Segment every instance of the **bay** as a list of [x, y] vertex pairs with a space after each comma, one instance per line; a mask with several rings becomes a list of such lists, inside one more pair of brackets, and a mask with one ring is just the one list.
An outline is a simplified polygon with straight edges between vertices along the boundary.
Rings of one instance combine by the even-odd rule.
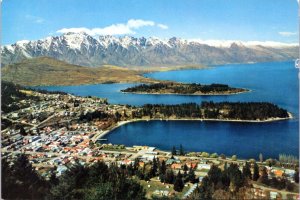
[[119, 91], [137, 84], [104, 84], [69, 86], [44, 86], [39, 88], [46, 89], [52, 91], [62, 91], [71, 93], [82, 96], [87, 96], [89, 95], [108, 98], [109, 102], [115, 104], [119, 104], [142, 105], [148, 103], [155, 103], [174, 104], [190, 102], [213, 101], [217, 102], [222, 101], [265, 101], [274, 103], [286, 109], [293, 114], [294, 119], [285, 121], [266, 123], [240, 123], [218, 122], [178, 121], [156, 121], [132, 123], [123, 126], [116, 129], [106, 136], [108, 142], [117, 144], [134, 145], [147, 145], [156, 147], [165, 150], [171, 150], [172, 146], [181, 144], [189, 151], [202, 151], [222, 153], [229, 155], [235, 154], [243, 158], [257, 158], [260, 152], [266, 157], [270, 157], [277, 158], [279, 153], [283, 153], [297, 155], [299, 150], [298, 145], [299, 138], [298, 133], [299, 128], [298, 123], [298, 82], [297, 75], [298, 71], [294, 67], [294, 62], [288, 62], [259, 63], [251, 64], [233, 64], [229, 65], [215, 66], [209, 69], [199, 70], [186, 70], [150, 73], [144, 76], [161, 80], [169, 80], [187, 83], [201, 83], [205, 84], [218, 83], [228, 84], [233, 87], [240, 87], [250, 89], [251, 92], [236, 95], [208, 96], [153, 95], [133, 94], [124, 94]]

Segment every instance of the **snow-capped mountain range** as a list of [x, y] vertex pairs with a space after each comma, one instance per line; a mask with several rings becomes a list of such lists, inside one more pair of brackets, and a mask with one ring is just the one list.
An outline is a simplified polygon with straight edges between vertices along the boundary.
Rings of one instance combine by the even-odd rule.
[[2, 62], [3, 65], [19, 62], [23, 59], [43, 56], [47, 56], [74, 64], [86, 66], [99, 66], [105, 64], [109, 64], [123, 66], [151, 66], [174, 65], [205, 64], [209, 65], [214, 64], [239, 63], [257, 62], [278, 61], [295, 59], [298, 54], [298, 44], [288, 44], [276, 42], [252, 42], [230, 41], [222, 41], [210, 40], [206, 41], [200, 40], [187, 40], [174, 37], [166, 40], [153, 37], [147, 38], [137, 38], [129, 36], [118, 37], [110, 36], [105, 36], [93, 37], [85, 33], [67, 33], [60, 36], [55, 36], [35, 41], [20, 41], [11, 45], [6, 45], [1, 48]]

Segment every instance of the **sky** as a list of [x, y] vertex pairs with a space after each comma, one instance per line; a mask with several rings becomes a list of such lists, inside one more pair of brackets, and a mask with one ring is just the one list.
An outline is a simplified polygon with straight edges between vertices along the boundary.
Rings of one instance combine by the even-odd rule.
[[53, 36], [60, 35], [66, 32], [86, 32], [91, 35], [96, 37], [100, 35], [113, 35], [117, 36], [130, 35], [136, 37], [156, 37], [163, 38], [178, 37], [186, 39], [217, 40], [265, 41], [273, 41], [291, 43], [298, 42], [298, 35], [299, 31], [297, 7], [298, 9], [297, 0], [2, 0], [2, 45], [15, 43], [20, 40], [35, 40]]

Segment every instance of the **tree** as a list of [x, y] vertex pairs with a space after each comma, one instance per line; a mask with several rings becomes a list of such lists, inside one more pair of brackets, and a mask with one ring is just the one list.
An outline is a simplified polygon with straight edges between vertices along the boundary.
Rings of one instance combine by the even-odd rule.
[[294, 177], [294, 181], [297, 183], [299, 183], [299, 170], [298, 167], [295, 171]]
[[150, 176], [153, 177], [156, 175], [158, 167], [158, 164], [156, 158], [154, 157], [152, 162], [152, 166], [150, 172]]
[[2, 189], [6, 188], [8, 190], [2, 190], [2, 194], [4, 199], [42, 199], [45, 193], [48, 193], [49, 189], [49, 185], [46, 181], [42, 179], [32, 167], [26, 155], [21, 154], [14, 160], [11, 168], [6, 160], [3, 160], [2, 167]]
[[20, 126], [20, 133], [22, 136], [26, 136], [27, 134], [23, 126]]
[[286, 189], [289, 191], [293, 191], [294, 189], [294, 184], [287, 180], [286, 181]]
[[199, 198], [195, 198], [198, 199], [203, 199], [208, 200], [212, 199], [212, 194], [213, 194], [212, 190], [213, 190], [211, 183], [209, 180], [209, 179], [206, 175], [202, 180], [201, 184], [197, 190], [198, 190]]
[[190, 183], [194, 183], [198, 182], [196, 179], [195, 173], [193, 169], [191, 167], [188, 174], [188, 181], [192, 182]]
[[184, 164], [183, 169], [184, 172], [187, 172], [188, 170], [188, 168], [186, 164]]
[[258, 163], [254, 163], [254, 169], [253, 176], [252, 180], [255, 181], [257, 181], [259, 177], [259, 168], [257, 164]]
[[258, 180], [259, 182], [267, 185], [269, 184], [268, 175], [267, 170], [264, 166], [261, 172], [261, 175]]
[[224, 165], [224, 170], [227, 170], [228, 169], [228, 165], [226, 161]]
[[233, 160], [231, 161], [236, 161], [237, 160], [237, 156], [235, 155], [233, 155], [231, 159]]
[[236, 164], [231, 164], [228, 169], [228, 173], [230, 178], [231, 184], [233, 188], [233, 190], [238, 191], [239, 188], [243, 187], [245, 182], [245, 178], [242, 173], [239, 169], [239, 166]]
[[179, 171], [176, 177], [174, 184], [174, 190], [178, 192], [181, 192], [184, 187], [184, 181], [183, 183], [181, 172]]
[[166, 164], [164, 160], [163, 160], [160, 166], [159, 167], [159, 174], [161, 175], [165, 175], [166, 171]]
[[165, 182], [171, 184], [175, 183], [174, 182], [175, 178], [173, 171], [174, 170], [167, 170], [165, 178]]
[[176, 155], [176, 149], [174, 145], [172, 151], [172, 156], [175, 155]]
[[263, 161], [263, 156], [261, 152], [259, 155], [259, 159], [262, 164]]
[[246, 162], [244, 167], [243, 165], [243, 175], [247, 178], [252, 179], [252, 176], [249, 163], [247, 162]]
[[181, 156], [184, 156], [185, 154], [183, 148], [183, 147], [180, 143], [180, 152], [179, 152]]
[[212, 166], [209, 171], [208, 174], [209, 181], [213, 183], [215, 186], [221, 179], [221, 173], [222, 175], [221, 168], [220, 170], [217, 166], [213, 165]]
[[224, 189], [227, 190], [230, 185], [230, 179], [227, 167], [226, 169], [223, 170], [221, 176], [221, 181]]

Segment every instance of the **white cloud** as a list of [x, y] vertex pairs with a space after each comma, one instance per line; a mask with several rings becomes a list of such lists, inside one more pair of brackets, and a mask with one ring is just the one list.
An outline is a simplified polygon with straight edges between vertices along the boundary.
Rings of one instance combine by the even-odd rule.
[[[83, 27], [75, 28], [64, 28], [57, 31], [57, 33], [61, 33], [76, 32], [74, 33], [80, 32], [84, 32], [92, 36], [99, 35], [118, 35], [133, 34], [137, 33], [134, 31], [137, 30], [143, 27], [151, 26], [155, 26], [156, 24], [155, 22], [151, 21], [144, 20], [138, 19], [130, 19], [126, 24], [122, 23], [117, 24], [113, 24], [109, 26], [101, 28], [93, 28], [91, 29]], [[168, 26], [161, 24], [157, 24], [157, 28], [158, 27], [162, 29], [166, 29], [169, 27]]]
[[288, 37], [292, 36], [297, 35], [297, 32], [278, 32], [278, 34], [282, 35], [280, 36]]
[[169, 28], [167, 25], [161, 24], [157, 24], [158, 27], [165, 30]]
[[273, 41], [250, 41], [232, 40], [212, 40], [194, 39], [189, 39], [188, 42], [197, 42], [202, 44], [206, 44], [210, 46], [221, 47], [229, 48], [232, 44], [233, 43], [234, 43], [247, 46], [259, 46], [257, 45], [272, 47], [294, 47], [300, 45], [297, 43], [288, 43]]
[[31, 15], [27, 15], [24, 17], [28, 20], [38, 24], [42, 24], [45, 20], [43, 18], [36, 16]]
[[138, 20], [132, 19], [131, 19], [127, 22], [127, 26], [130, 28], [132, 28], [136, 29], [144, 26], [154, 26], [155, 24], [156, 23], [152, 21], [148, 21], [137, 19]]

